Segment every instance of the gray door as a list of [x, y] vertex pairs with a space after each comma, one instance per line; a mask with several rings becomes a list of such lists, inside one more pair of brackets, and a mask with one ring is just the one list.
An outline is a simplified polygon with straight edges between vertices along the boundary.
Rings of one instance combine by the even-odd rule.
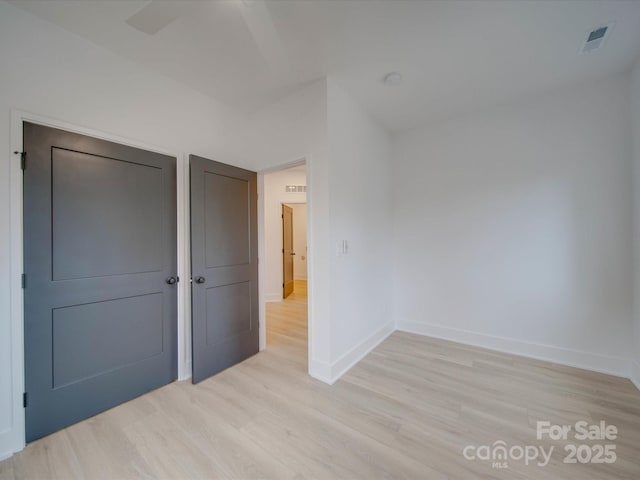
[[257, 353], [259, 348], [258, 325], [257, 218], [257, 190], [256, 173], [191, 155], [190, 160], [191, 202], [192, 317], [192, 356], [193, 382], [196, 383]]
[[282, 220], [283, 242], [283, 247], [282, 251], [283, 257], [283, 298], [287, 298], [294, 290], [294, 256], [295, 254], [293, 244], [293, 208], [286, 205], [282, 205]]
[[25, 123], [23, 132], [26, 158], [24, 177], [25, 363], [26, 401], [26, 440], [31, 441], [175, 380], [177, 372], [176, 241], [176, 170], [174, 158], [56, 129]]

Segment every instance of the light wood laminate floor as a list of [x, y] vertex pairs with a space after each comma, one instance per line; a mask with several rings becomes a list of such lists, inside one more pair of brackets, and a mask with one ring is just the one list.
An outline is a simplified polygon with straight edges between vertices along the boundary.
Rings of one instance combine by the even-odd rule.
[[[287, 301], [268, 305], [268, 348], [254, 357], [195, 386], [187, 382], [174, 383], [28, 445], [25, 450], [0, 464], [0, 479], [122, 479], [126, 478], [217, 479], [366, 479], [389, 478], [428, 479], [640, 479], [640, 394], [628, 380], [399, 332], [392, 335], [332, 387], [307, 376], [306, 291], [299, 287]], [[593, 423], [603, 420], [619, 427], [616, 445], [617, 461], [612, 464], [563, 464], [564, 442], [536, 441], [535, 427], [537, 419], [568, 425], [582, 419]], [[493, 445], [498, 439], [512, 445], [556, 446], [551, 462], [545, 467], [525, 466], [523, 461], [509, 461], [509, 469], [495, 469], [490, 462], [466, 460], [461, 453], [467, 445]]]

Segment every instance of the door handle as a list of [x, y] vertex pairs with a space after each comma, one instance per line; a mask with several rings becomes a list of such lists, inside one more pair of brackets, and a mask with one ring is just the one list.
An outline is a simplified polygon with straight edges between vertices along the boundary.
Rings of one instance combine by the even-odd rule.
[[291, 252], [293, 253], [291, 253], [289, 254], [293, 256], [297, 254], [295, 252]]
[[178, 282], [178, 278], [173, 276], [171, 276], [166, 279], [166, 283], [170, 285], [176, 284]]
[[207, 281], [206, 280], [204, 277], [200, 276], [198, 277], [196, 277], [195, 282], [199, 284], [203, 284]]

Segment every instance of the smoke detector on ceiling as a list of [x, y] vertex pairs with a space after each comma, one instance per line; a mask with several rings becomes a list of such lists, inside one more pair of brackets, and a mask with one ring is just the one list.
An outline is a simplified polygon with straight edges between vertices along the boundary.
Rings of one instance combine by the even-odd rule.
[[584, 41], [579, 52], [580, 54], [585, 53], [591, 52], [602, 48], [605, 44], [614, 26], [614, 21], [612, 23], [598, 27], [587, 33], [585, 37]]

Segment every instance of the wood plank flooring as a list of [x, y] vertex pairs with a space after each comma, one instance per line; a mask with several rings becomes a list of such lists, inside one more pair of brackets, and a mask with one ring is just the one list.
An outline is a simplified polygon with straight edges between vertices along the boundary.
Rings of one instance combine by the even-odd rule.
[[[35, 442], [0, 465], [0, 479], [258, 479], [446, 479], [640, 479], [640, 394], [628, 380], [405, 333], [395, 333], [331, 387], [307, 376], [306, 290], [298, 281], [297, 289], [285, 302], [268, 304], [267, 350], [196, 386], [186, 382], [174, 383]], [[565, 442], [536, 439], [536, 420], [568, 425], [582, 419], [594, 424], [602, 420], [617, 426], [620, 434], [615, 441], [617, 460], [614, 464], [563, 464]], [[556, 446], [550, 462], [545, 468], [510, 460], [506, 469], [492, 468], [491, 462], [466, 460], [462, 453], [466, 445], [493, 445], [498, 439], [512, 445]]]

